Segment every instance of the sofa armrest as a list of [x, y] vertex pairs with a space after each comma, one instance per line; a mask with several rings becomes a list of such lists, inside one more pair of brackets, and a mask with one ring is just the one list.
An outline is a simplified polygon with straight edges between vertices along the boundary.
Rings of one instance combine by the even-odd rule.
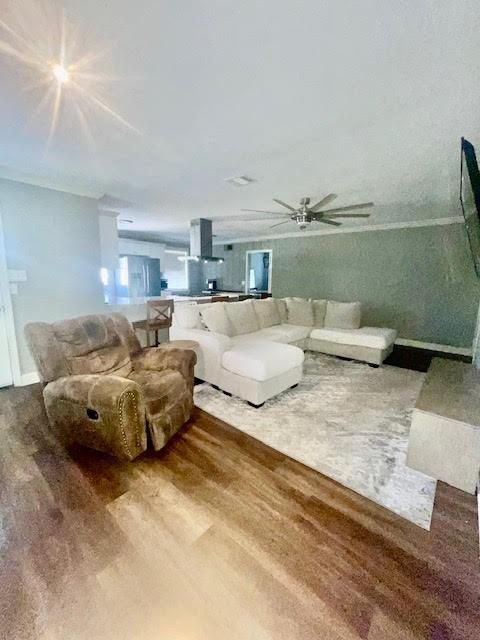
[[170, 340], [193, 340], [199, 343], [199, 348], [197, 351], [197, 364], [195, 368], [195, 375], [199, 378], [208, 382], [218, 385], [221, 377], [220, 372], [222, 364], [222, 357], [223, 353], [231, 348], [232, 342], [231, 338], [225, 335], [200, 329], [181, 329], [177, 327], [170, 327]]
[[161, 371], [169, 369], [179, 371], [186, 381], [189, 388], [193, 390], [194, 372], [194, 367], [197, 360], [196, 354], [193, 350], [170, 347], [164, 348], [160, 347], [146, 348], [131, 359], [135, 370], [142, 370]]
[[116, 456], [122, 459], [132, 460], [147, 448], [145, 408], [143, 392], [138, 384], [131, 380], [117, 376], [101, 375], [75, 375], [60, 378], [47, 384], [43, 391], [46, 409], [50, 424], [58, 430], [66, 439]]

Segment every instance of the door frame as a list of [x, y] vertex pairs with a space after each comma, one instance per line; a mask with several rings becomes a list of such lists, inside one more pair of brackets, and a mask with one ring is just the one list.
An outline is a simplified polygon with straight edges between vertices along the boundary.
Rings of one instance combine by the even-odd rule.
[[248, 294], [249, 292], [249, 254], [260, 253], [269, 253], [269, 261], [268, 284], [268, 293], [272, 294], [272, 272], [273, 250], [271, 249], [259, 249], [255, 250], [247, 250], [245, 254], [245, 293]]
[[3, 304], [5, 308], [5, 319], [11, 371], [14, 386], [22, 386], [22, 379], [19, 360], [18, 350], [13, 311], [8, 274], [8, 268], [6, 260], [6, 251], [5, 246], [1, 206], [0, 209], [0, 288]]

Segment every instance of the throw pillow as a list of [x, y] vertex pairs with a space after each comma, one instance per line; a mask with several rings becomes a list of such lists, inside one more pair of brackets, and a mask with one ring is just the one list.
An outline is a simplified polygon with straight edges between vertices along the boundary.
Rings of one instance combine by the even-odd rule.
[[288, 319], [288, 315], [286, 303], [285, 299], [277, 298], [275, 298], [275, 299], [279, 313], [281, 321], [281, 323], [287, 323]]
[[343, 303], [328, 300], [324, 324], [325, 328], [352, 329], [356, 329], [360, 328], [361, 322], [361, 302]]
[[225, 308], [229, 303], [216, 302], [218, 303], [205, 304], [199, 305], [200, 315], [209, 331], [222, 334], [230, 337], [234, 335], [232, 327], [228, 317], [226, 313]]
[[200, 329], [202, 326], [200, 315], [200, 306], [196, 304], [182, 303], [175, 304], [173, 319], [173, 324], [183, 329]]
[[327, 306], [327, 300], [320, 299], [320, 300], [312, 300], [314, 316], [314, 326], [318, 328], [323, 328], [324, 326], [326, 312]]
[[311, 300], [299, 298], [286, 298], [287, 309], [288, 313], [288, 324], [304, 326], [313, 326], [314, 322], [313, 305]]
[[268, 298], [270, 299], [258, 300], [254, 300], [252, 301], [255, 313], [259, 322], [260, 328], [267, 328], [272, 326], [281, 324], [281, 317], [275, 300]]
[[260, 326], [256, 315], [254, 309], [252, 300], [247, 300], [240, 302], [226, 303], [226, 311], [232, 330], [232, 336], [239, 335], [255, 332], [259, 330]]

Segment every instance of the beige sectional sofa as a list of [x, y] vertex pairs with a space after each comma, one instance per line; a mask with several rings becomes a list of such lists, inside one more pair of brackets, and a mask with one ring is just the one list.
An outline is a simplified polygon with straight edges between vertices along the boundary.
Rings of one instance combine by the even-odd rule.
[[393, 329], [361, 327], [361, 304], [357, 302], [347, 303], [323, 300], [312, 300], [297, 298], [270, 298], [265, 300], [248, 300], [240, 302], [202, 304], [176, 303], [170, 335], [171, 339], [195, 339], [200, 345], [195, 373], [197, 377], [245, 399], [257, 406], [300, 381], [305, 349], [362, 361], [379, 366], [392, 350], [397, 334]]

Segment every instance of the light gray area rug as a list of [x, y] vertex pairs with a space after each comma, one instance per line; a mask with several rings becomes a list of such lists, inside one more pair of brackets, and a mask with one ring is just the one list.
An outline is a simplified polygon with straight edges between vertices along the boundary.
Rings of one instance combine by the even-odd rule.
[[322, 473], [425, 529], [429, 530], [437, 481], [407, 467], [405, 463], [412, 410], [424, 379], [424, 373], [388, 366], [375, 369], [365, 364], [346, 361], [324, 355], [307, 353], [304, 377], [298, 386], [270, 400], [261, 408], [255, 409], [240, 399], [229, 397], [205, 383], [195, 387], [195, 404], [200, 408], [281, 452]]

